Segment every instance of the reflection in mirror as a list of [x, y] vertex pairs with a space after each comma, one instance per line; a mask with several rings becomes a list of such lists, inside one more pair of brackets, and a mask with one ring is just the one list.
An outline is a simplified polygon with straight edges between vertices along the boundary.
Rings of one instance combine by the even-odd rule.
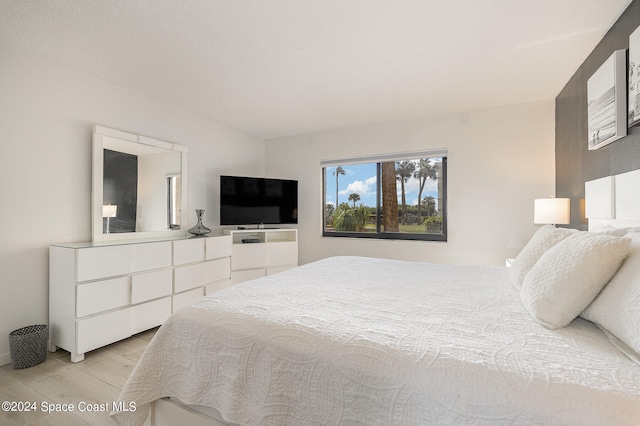
[[138, 156], [108, 149], [104, 149], [103, 189], [103, 214], [104, 218], [103, 233], [113, 233], [136, 232], [137, 199], [138, 191]]
[[153, 237], [184, 233], [181, 229], [181, 214], [186, 204], [183, 196], [186, 192], [186, 148], [181, 146], [107, 128], [96, 126], [94, 134], [93, 209], [94, 241], [110, 239]]
[[181, 213], [180, 206], [181, 195], [180, 174], [171, 174], [167, 176], [167, 223], [169, 229], [180, 229], [181, 219]]

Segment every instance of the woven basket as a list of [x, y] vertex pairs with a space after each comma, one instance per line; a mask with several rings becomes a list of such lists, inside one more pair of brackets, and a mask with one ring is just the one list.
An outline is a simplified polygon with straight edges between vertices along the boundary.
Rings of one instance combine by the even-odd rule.
[[47, 348], [48, 332], [48, 325], [32, 325], [13, 331], [9, 335], [10, 351], [12, 364], [14, 369], [22, 369], [34, 366], [45, 361]]

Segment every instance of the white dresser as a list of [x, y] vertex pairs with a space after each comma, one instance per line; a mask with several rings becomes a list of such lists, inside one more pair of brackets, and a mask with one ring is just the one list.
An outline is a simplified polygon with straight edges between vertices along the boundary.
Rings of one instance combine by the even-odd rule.
[[59, 347], [70, 352], [72, 362], [83, 361], [85, 353], [159, 325], [173, 312], [207, 294], [231, 285], [231, 257], [232, 239], [230, 235], [206, 237], [120, 242], [63, 244], [50, 246], [49, 326], [50, 332], [49, 350], [54, 351]]

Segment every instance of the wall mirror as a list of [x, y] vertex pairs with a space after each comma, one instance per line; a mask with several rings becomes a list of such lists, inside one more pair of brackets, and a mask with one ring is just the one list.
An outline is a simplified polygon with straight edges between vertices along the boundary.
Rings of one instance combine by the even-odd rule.
[[100, 126], [94, 126], [93, 139], [92, 219], [93, 241], [100, 241], [179, 236], [187, 234], [183, 214], [186, 210], [187, 178], [187, 150], [184, 146]]

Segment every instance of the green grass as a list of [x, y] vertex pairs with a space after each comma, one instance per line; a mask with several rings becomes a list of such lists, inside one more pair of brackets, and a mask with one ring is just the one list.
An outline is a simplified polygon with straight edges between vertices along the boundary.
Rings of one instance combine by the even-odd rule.
[[425, 226], [423, 225], [406, 225], [400, 224], [399, 229], [400, 227], [400, 232], [419, 233], [424, 233], [425, 231]]
[[[423, 225], [406, 225], [400, 224], [399, 227], [399, 232], [412, 233], [426, 233], [425, 230], [425, 226]], [[367, 224], [365, 228], [367, 232], [368, 231], [371, 232], [375, 232], [375, 225], [371, 224]]]

